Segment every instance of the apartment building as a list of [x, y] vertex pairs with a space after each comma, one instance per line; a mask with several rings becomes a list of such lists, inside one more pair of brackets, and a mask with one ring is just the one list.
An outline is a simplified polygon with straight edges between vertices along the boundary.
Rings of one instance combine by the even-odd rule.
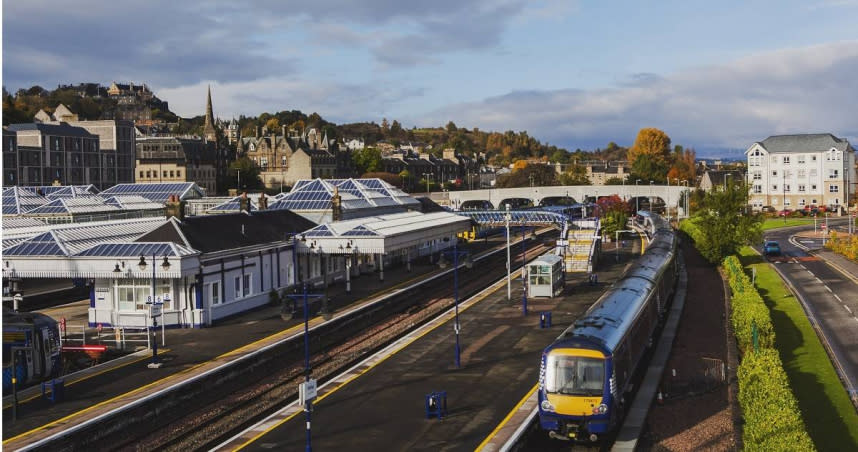
[[[802, 209], [806, 206], [826, 206], [836, 210], [853, 199], [856, 179], [855, 164], [855, 150], [846, 139], [838, 138], [829, 133], [819, 134], [785, 135], [771, 136], [760, 142], [753, 143], [746, 152], [748, 168], [747, 179], [750, 189], [749, 201], [753, 209], [759, 210], [764, 206], [772, 206], [778, 209]], [[848, 187], [853, 188], [847, 195]]]

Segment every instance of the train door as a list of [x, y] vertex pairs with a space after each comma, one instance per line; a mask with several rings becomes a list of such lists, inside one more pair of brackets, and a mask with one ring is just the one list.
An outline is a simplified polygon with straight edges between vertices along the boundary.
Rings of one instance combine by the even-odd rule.
[[44, 347], [44, 343], [42, 339], [42, 330], [34, 330], [33, 345], [32, 352], [35, 356], [33, 358], [31, 367], [33, 379], [40, 379], [44, 376], [45, 364], [45, 355], [47, 351]]

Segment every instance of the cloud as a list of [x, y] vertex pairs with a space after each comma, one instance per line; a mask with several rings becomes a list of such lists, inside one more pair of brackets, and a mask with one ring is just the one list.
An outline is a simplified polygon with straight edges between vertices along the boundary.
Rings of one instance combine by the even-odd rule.
[[828, 132], [857, 141], [858, 127], [854, 119], [854, 107], [858, 102], [858, 40], [784, 50], [755, 55], [724, 64], [699, 68], [664, 76], [638, 74], [612, 88], [589, 90], [517, 91], [476, 102], [449, 106], [424, 116], [418, 123], [439, 124], [451, 119], [461, 126], [476, 126], [483, 130], [527, 130], [531, 135], [567, 148], [603, 146], [610, 140], [630, 145], [641, 127], [658, 127], [667, 132], [675, 143], [702, 149], [720, 148], [743, 149], [753, 142], [774, 134]]

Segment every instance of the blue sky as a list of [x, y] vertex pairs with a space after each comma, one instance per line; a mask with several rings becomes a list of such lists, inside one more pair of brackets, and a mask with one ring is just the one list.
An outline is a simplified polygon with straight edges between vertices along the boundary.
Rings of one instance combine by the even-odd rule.
[[486, 130], [523, 130], [543, 141], [570, 149], [602, 147], [610, 141], [629, 146], [641, 127], [659, 127], [677, 143], [703, 150], [742, 149], [773, 134], [830, 132], [858, 143], [858, 30], [858, 0], [784, 1], [617, 1], [437, 0], [430, 2], [317, 0], [313, 2], [274, 1], [186, 1], [108, 2], [89, 0], [45, 1], [3, 2], [3, 84], [11, 91], [37, 84], [53, 89], [58, 83], [127, 81], [145, 82], [182, 117], [204, 113], [205, 87], [211, 85], [216, 115], [224, 118], [293, 109], [317, 113], [336, 123], [398, 119], [406, 127], [440, 126], [452, 119], [458, 126]]

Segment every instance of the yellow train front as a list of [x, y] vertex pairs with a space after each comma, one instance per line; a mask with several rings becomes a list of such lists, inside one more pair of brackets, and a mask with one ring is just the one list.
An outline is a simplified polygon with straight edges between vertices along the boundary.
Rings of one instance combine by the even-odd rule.
[[594, 344], [587, 341], [574, 339], [557, 341], [545, 350], [542, 357], [538, 395], [540, 424], [542, 429], [549, 431], [551, 437], [558, 439], [596, 442], [615, 428], [621, 413], [621, 407], [617, 404], [616, 389], [611, 355]]

